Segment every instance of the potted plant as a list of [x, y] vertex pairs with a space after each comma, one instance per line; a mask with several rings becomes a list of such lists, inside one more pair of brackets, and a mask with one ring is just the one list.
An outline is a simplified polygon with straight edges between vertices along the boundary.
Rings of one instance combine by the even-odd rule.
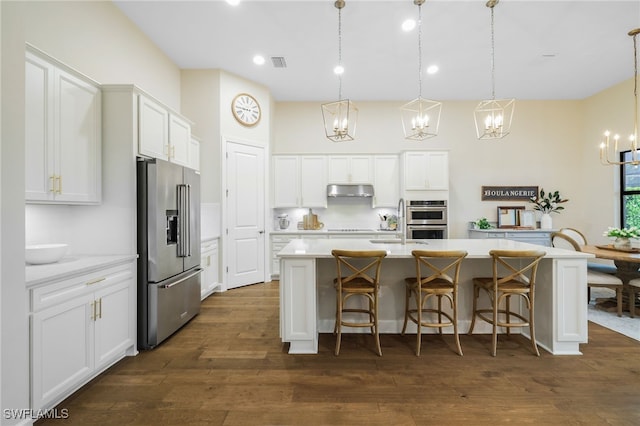
[[533, 209], [542, 212], [541, 221], [541, 229], [552, 229], [552, 222], [550, 213], [558, 213], [565, 208], [559, 204], [562, 204], [570, 200], [561, 198], [559, 191], [546, 193], [542, 187], [538, 195], [530, 198], [530, 202], [534, 204]]
[[617, 248], [624, 249], [631, 249], [631, 244], [630, 239], [633, 238], [635, 239], [640, 238], [640, 228], [633, 226], [627, 228], [619, 228], [609, 227], [607, 231], [602, 235], [615, 238], [613, 245]]
[[483, 217], [473, 222], [474, 227], [477, 229], [488, 229], [492, 228], [492, 226], [487, 219], [488, 218]]

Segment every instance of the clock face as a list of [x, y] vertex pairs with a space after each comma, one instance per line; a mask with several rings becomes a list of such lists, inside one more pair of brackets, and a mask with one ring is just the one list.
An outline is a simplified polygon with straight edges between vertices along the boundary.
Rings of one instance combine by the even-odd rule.
[[250, 95], [243, 93], [235, 97], [232, 103], [232, 111], [234, 116], [239, 123], [246, 126], [253, 126], [257, 124], [261, 117], [261, 109], [256, 99]]

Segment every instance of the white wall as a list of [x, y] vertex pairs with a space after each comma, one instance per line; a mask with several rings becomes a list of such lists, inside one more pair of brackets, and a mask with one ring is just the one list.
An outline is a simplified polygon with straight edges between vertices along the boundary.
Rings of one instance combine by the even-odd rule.
[[450, 101], [443, 104], [439, 135], [426, 141], [418, 142], [404, 140], [399, 110], [402, 102], [358, 102], [359, 116], [357, 133], [355, 142], [333, 143], [324, 137], [320, 103], [310, 102], [276, 103], [273, 153], [396, 153], [406, 150], [448, 150], [450, 154], [450, 237], [464, 239], [469, 221], [485, 216], [495, 221], [497, 205], [522, 205], [528, 203], [481, 201], [481, 186], [486, 185], [534, 185], [560, 191], [563, 196], [571, 200], [562, 214], [554, 216], [554, 227], [573, 225], [585, 229], [585, 219], [580, 210], [583, 204], [581, 200], [590, 193], [582, 180], [576, 178], [576, 172], [581, 173], [582, 165], [578, 159], [584, 149], [583, 132], [584, 101], [517, 101], [511, 135], [499, 141], [477, 141], [472, 113], [477, 101]]
[[[180, 107], [180, 70], [156, 47], [110, 2], [2, 2], [2, 106], [1, 189], [2, 219], [0, 227], [2, 257], [1, 264], [2, 284], [1, 289], [2, 361], [0, 373], [1, 381], [2, 408], [29, 408], [28, 335], [27, 299], [24, 284], [24, 252], [21, 248], [31, 236], [30, 231], [39, 232], [46, 228], [53, 239], [67, 233], [90, 235], [94, 241], [101, 241], [101, 233], [113, 232], [111, 227], [77, 223], [76, 219], [83, 217], [81, 210], [96, 207], [28, 206], [25, 210], [24, 195], [24, 74], [25, 43], [30, 43], [101, 83], [134, 83], [178, 111]], [[16, 421], [3, 419], [3, 423], [11, 424]], [[38, 222], [28, 222], [32, 217], [38, 217]]]

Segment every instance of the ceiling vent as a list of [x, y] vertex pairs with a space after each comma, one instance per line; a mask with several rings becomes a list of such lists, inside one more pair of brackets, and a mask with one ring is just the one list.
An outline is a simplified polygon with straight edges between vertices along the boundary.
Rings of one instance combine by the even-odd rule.
[[287, 67], [285, 58], [283, 57], [271, 57], [271, 59], [272, 63], [275, 68], [285, 68]]

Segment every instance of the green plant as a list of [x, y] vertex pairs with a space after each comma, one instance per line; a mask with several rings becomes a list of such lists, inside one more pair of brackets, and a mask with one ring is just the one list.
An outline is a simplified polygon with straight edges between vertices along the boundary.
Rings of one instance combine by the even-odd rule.
[[530, 202], [534, 204], [534, 210], [537, 210], [543, 213], [550, 213], [554, 212], [558, 213], [565, 208], [559, 205], [570, 200], [567, 199], [562, 199], [558, 191], [546, 193], [543, 188], [541, 188], [538, 196], [532, 197], [530, 198]]
[[617, 228], [609, 227], [607, 231], [605, 231], [603, 235], [608, 237], [625, 238], [640, 238], [640, 228], [634, 226], [626, 228]]
[[474, 225], [479, 229], [488, 229], [492, 228], [492, 226], [487, 219], [488, 218], [483, 217], [474, 222]]

